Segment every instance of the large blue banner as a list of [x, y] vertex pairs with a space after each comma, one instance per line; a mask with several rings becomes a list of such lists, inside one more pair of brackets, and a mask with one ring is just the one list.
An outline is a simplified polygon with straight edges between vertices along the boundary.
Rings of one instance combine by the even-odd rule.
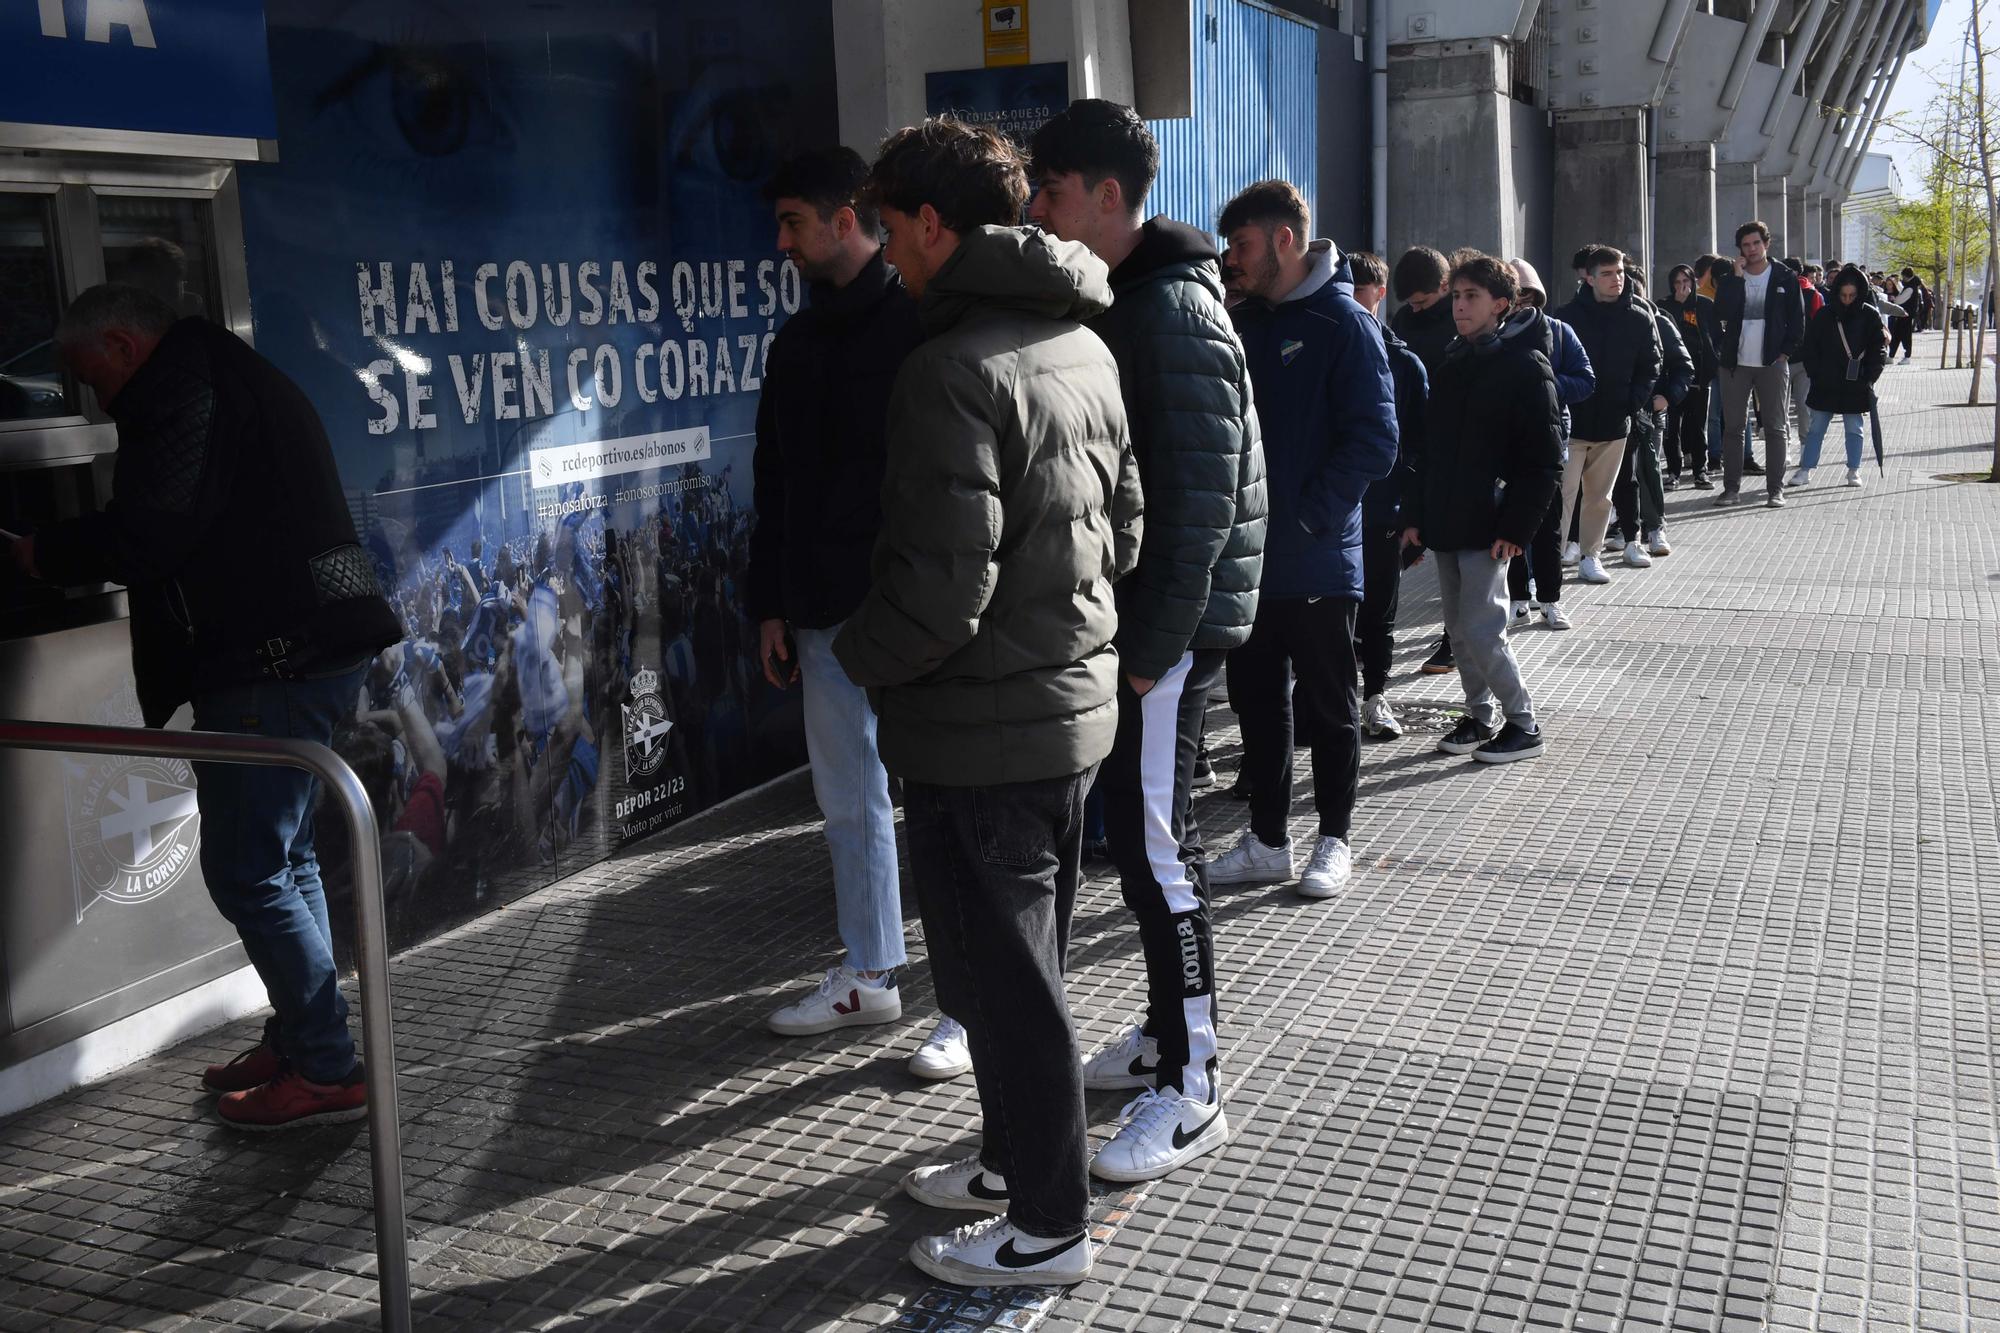
[[20, 0], [0, 6], [0, 121], [245, 138], [269, 138], [275, 129], [262, 0]]
[[830, 138], [835, 121], [829, 6], [776, 0], [607, 2], [558, 13], [524, 0], [462, 8], [389, 0], [340, 7], [288, 0], [269, 6], [281, 162], [243, 170], [242, 199], [258, 348], [298, 379], [327, 421], [354, 513], [409, 631], [378, 665], [355, 722], [336, 742], [378, 792], [400, 902], [461, 909], [513, 884], [545, 881], [801, 761], [796, 700], [763, 684], [742, 603], [757, 398], [770, 337], [803, 300], [798, 271], [774, 249], [774, 223], [758, 189], [786, 153]]

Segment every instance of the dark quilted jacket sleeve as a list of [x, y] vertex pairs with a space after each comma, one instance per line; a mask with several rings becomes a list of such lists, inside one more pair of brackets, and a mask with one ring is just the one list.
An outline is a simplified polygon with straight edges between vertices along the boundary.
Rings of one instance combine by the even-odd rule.
[[164, 581], [179, 573], [228, 498], [228, 454], [217, 445], [216, 396], [211, 380], [190, 368], [162, 368], [147, 379], [145, 405], [121, 422], [112, 497], [103, 509], [39, 530], [35, 535], [37, 564], [44, 580], [61, 584], [112, 582], [132, 586]]
[[873, 586], [835, 640], [835, 654], [854, 684], [869, 688], [900, 685], [926, 675], [976, 635], [998, 576], [997, 554], [1003, 525], [997, 422], [1002, 419], [992, 389], [963, 364], [937, 358], [920, 366], [913, 358], [900, 374], [890, 408], [888, 461], [883, 490], [884, 530], [876, 551]]
[[1656, 392], [1673, 404], [1680, 404], [1692, 387], [1695, 368], [1674, 321], [1663, 314], [1655, 313], [1655, 323], [1658, 331], [1663, 363], [1660, 378], [1656, 383]]
[[1513, 407], [1512, 440], [1503, 464], [1506, 484], [1494, 529], [1499, 537], [1525, 549], [1546, 517], [1562, 480], [1561, 412], [1554, 373], [1548, 362], [1538, 353], [1530, 357], [1535, 373], [1518, 376], [1518, 397]]
[[1241, 460], [1254, 431], [1243, 351], [1227, 321], [1181, 301], [1162, 302], [1136, 333], [1120, 375], [1144, 492], [1144, 533], [1136, 569], [1118, 586], [1119, 626], [1116, 643], [1124, 671], [1141, 679], [1159, 679], [1186, 653], [1204, 619], [1215, 569], [1236, 523]]
[[[770, 369], [777, 368], [782, 375], [782, 360], [773, 356], [780, 366], [767, 368], [764, 392], [760, 395], [755, 426], [756, 442], [752, 460], [755, 519], [750, 538], [746, 581], [746, 610], [752, 619], [759, 621], [784, 617], [783, 586], [785, 504], [784, 465], [781, 444], [777, 437]], [[782, 333], [771, 349], [774, 354], [784, 345]]]

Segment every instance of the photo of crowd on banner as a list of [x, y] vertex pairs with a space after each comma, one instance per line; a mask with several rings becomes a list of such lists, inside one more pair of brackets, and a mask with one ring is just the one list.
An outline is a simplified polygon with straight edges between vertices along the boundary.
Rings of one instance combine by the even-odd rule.
[[[697, 462], [673, 470], [645, 501], [594, 504], [579, 483], [563, 489], [553, 521], [478, 481], [422, 493], [425, 505], [375, 517], [366, 539], [406, 636], [378, 658], [333, 745], [368, 788], [380, 824], [393, 934], [401, 940], [532, 887], [789, 767], [785, 727], [755, 725], [775, 707], [750, 661], [756, 639], [741, 602], [752, 516], [746, 497], [732, 493], [733, 464], [712, 472]], [[344, 836], [329, 826], [321, 835], [342, 859]], [[468, 511], [465, 494], [477, 486], [483, 491]]]

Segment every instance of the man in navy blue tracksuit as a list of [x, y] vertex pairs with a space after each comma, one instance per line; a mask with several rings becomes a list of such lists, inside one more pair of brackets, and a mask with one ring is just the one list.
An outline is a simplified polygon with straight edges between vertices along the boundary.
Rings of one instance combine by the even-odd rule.
[[1250, 640], [1232, 651], [1229, 671], [1244, 742], [1244, 773], [1251, 789], [1251, 825], [1234, 849], [1211, 863], [1211, 884], [1285, 883], [1298, 874], [1298, 857], [1287, 827], [1293, 784], [1293, 676], [1311, 740], [1318, 835], [1297, 887], [1302, 896], [1324, 898], [1339, 893], [1352, 872], [1348, 837], [1359, 772], [1360, 710], [1353, 634], [1364, 587], [1362, 502], [1370, 483], [1392, 471], [1398, 448], [1395, 388], [1378, 323], [1354, 298], [1350, 267], [1330, 240], [1311, 241], [1307, 206], [1294, 186], [1275, 179], [1250, 186], [1223, 210], [1218, 229], [1226, 243], [1225, 280], [1243, 299], [1234, 311], [1265, 436], [1270, 516], [1259, 604]]

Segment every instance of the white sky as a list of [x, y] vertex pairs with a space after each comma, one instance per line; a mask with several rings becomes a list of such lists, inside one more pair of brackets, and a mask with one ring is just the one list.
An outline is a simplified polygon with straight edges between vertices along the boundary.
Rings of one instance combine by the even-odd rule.
[[[1943, 0], [1926, 45], [1909, 56], [1889, 103], [1888, 115], [1900, 113], [1916, 121], [1940, 88], [1955, 82], [1963, 35], [1971, 13], [1972, 0]], [[1915, 191], [1919, 186], [1925, 154], [1886, 124], [1879, 129], [1869, 151], [1887, 153], [1896, 160], [1906, 195]], [[1989, 49], [2000, 43], [2000, 6], [1988, 1], [1982, 21], [1986, 28], [1985, 39]], [[1995, 96], [1993, 80], [2000, 77], [2000, 65], [1988, 62], [1989, 96]]]

